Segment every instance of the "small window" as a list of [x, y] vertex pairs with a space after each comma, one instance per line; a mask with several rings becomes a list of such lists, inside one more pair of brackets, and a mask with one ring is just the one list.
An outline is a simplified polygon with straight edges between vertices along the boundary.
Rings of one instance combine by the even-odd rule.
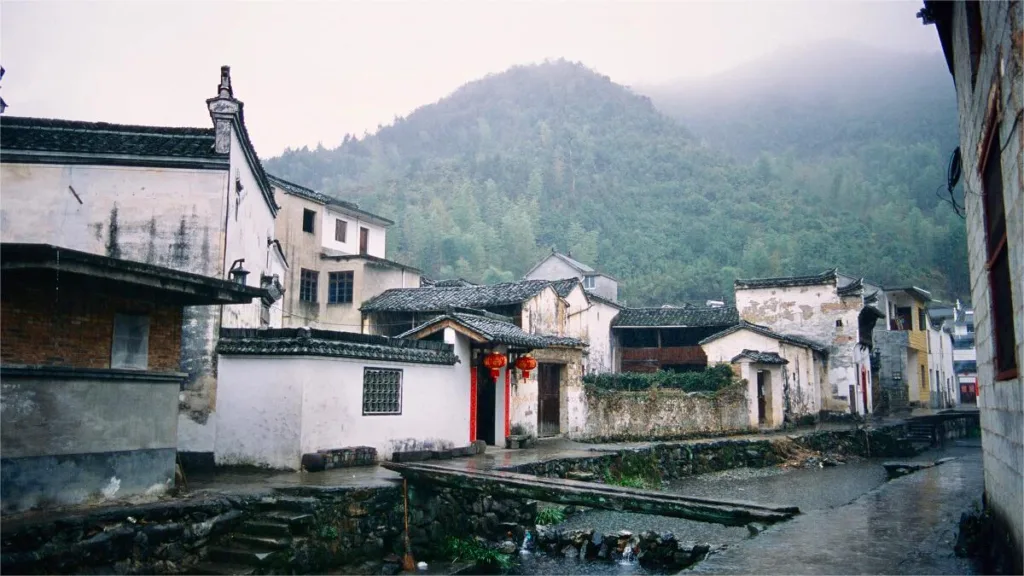
[[310, 233], [315, 233], [315, 224], [316, 212], [308, 209], [304, 209], [303, 212], [303, 227], [302, 225], [303, 232]]
[[123, 369], [144, 370], [148, 369], [148, 350], [149, 320], [148, 316], [136, 315], [116, 314], [114, 318], [113, 337], [110, 367], [117, 369]]
[[341, 272], [329, 272], [329, 283], [328, 302], [332, 304], [352, 303], [353, 299], [353, 286], [354, 272], [350, 271], [345, 271]]
[[402, 370], [398, 369], [364, 368], [363, 393], [363, 415], [402, 414]]
[[922, 331], [927, 330], [927, 325], [926, 312], [922, 309], [918, 309], [918, 329]]
[[340, 219], [335, 219], [335, 240], [342, 243], [346, 242], [347, 232], [347, 222]]
[[985, 267], [988, 271], [991, 305], [990, 318], [994, 336], [994, 362], [996, 370], [996, 380], [1012, 379], [1017, 375], [1016, 354], [1016, 342], [1013, 323], [1014, 318], [1011, 291], [1011, 274], [1009, 266], [1008, 239], [1004, 199], [1003, 177], [999, 144], [999, 124], [994, 124], [990, 137], [983, 171], [983, 206], [988, 260]]
[[317, 302], [318, 284], [318, 271], [315, 270], [301, 269], [300, 276], [300, 282], [299, 297], [300, 301], [313, 303]]
[[583, 284], [585, 289], [590, 290], [594, 289], [596, 286], [596, 276], [585, 276], [583, 280]]
[[835, 326], [837, 327], [841, 327], [843, 326], [843, 322], [842, 319], [837, 319], [835, 322]]

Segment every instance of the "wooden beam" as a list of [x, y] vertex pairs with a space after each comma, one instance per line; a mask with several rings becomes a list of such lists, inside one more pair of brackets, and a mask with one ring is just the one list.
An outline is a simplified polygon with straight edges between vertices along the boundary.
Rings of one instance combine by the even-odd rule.
[[399, 473], [412, 482], [441, 485], [513, 497], [563, 504], [675, 517], [734, 526], [741, 526], [753, 522], [772, 523], [789, 519], [800, 511], [797, 507], [763, 505], [746, 502], [714, 500], [689, 497], [677, 494], [633, 489], [579, 481], [549, 478], [499, 471], [470, 471], [429, 464], [405, 464], [386, 462], [381, 466]]

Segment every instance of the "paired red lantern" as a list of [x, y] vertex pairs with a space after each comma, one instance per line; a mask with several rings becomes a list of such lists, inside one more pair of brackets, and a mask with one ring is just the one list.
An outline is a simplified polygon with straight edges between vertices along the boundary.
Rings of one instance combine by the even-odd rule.
[[491, 370], [490, 372], [493, 379], [497, 380], [499, 376], [501, 368], [507, 365], [507, 359], [505, 355], [493, 352], [483, 357], [483, 365]]
[[515, 367], [521, 370], [524, 378], [529, 378], [530, 372], [531, 371], [536, 369], [538, 364], [534, 358], [529, 356], [521, 356], [516, 360]]

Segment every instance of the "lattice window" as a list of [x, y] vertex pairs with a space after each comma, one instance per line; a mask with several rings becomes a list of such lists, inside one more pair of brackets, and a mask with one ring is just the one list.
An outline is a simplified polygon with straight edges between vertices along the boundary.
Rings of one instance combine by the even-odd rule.
[[353, 287], [354, 273], [350, 271], [342, 272], [329, 272], [329, 279], [328, 302], [332, 304], [345, 303], [351, 303], [353, 300]]
[[317, 303], [318, 283], [319, 272], [315, 270], [301, 269], [300, 276], [299, 299], [304, 302]]
[[363, 393], [363, 415], [401, 414], [402, 408], [402, 369], [364, 368]]

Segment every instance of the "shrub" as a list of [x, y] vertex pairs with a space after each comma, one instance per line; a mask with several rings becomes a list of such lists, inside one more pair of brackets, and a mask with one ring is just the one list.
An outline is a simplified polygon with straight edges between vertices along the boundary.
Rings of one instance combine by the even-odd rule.
[[583, 377], [584, 386], [599, 392], [618, 391], [640, 391], [655, 388], [677, 389], [689, 392], [715, 392], [727, 387], [736, 382], [736, 378], [729, 364], [718, 364], [697, 372], [681, 372], [659, 371], [652, 373], [613, 373], [589, 374]]
[[544, 508], [537, 513], [535, 523], [538, 525], [554, 525], [562, 523], [565, 519], [564, 511], [560, 508]]
[[475, 562], [478, 567], [506, 571], [512, 568], [513, 564], [512, 557], [508, 554], [504, 554], [474, 539], [465, 539], [450, 537], [445, 541], [444, 553], [452, 562], [461, 561]]

